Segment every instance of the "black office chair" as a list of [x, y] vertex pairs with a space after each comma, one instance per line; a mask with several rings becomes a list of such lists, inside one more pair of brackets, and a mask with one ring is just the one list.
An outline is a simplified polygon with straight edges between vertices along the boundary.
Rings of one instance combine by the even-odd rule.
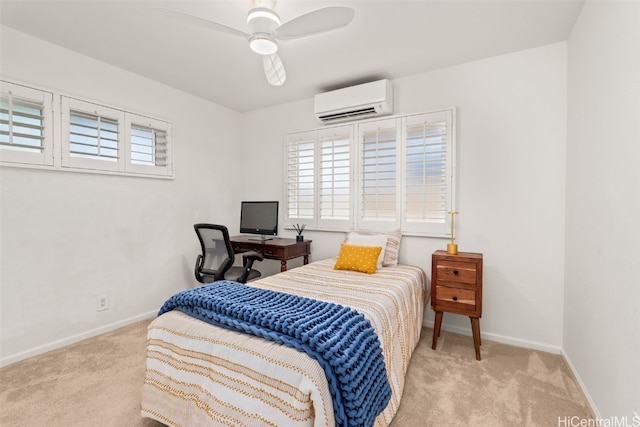
[[195, 266], [195, 276], [198, 281], [202, 283], [209, 283], [220, 280], [230, 280], [243, 283], [261, 276], [260, 272], [252, 268], [254, 261], [263, 261], [263, 255], [257, 252], [243, 252], [243, 267], [233, 266], [235, 260], [233, 248], [230, 242], [229, 234], [227, 228], [222, 225], [200, 223], [193, 225], [201, 245], [202, 254], [198, 255]]

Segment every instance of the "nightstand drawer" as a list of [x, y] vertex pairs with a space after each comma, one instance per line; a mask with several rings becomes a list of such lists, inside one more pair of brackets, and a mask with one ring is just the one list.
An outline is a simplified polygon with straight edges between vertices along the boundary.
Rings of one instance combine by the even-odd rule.
[[452, 282], [469, 284], [473, 285], [476, 284], [477, 271], [476, 264], [472, 263], [455, 261], [455, 262], [443, 260], [439, 260], [436, 267], [437, 271], [437, 279], [441, 282]]
[[454, 307], [460, 310], [468, 310], [472, 312], [475, 311], [476, 297], [475, 291], [465, 289], [437, 286], [436, 291], [436, 304], [450, 307]]

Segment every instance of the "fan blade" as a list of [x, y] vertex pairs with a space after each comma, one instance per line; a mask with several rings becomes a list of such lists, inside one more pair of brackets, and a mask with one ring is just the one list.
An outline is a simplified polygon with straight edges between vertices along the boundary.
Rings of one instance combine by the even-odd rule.
[[219, 31], [249, 39], [249, 34], [231, 27], [203, 18], [178, 11], [164, 8], [156, 8], [156, 9], [172, 19], [188, 24], [198, 26], [205, 29]]
[[265, 72], [266, 77], [269, 84], [276, 86], [282, 86], [286, 79], [286, 73], [282, 62], [277, 53], [270, 55], [263, 55], [263, 64]]
[[352, 8], [335, 6], [336, 7], [328, 7], [316, 10], [297, 17], [283, 24], [274, 30], [273, 36], [278, 39], [283, 40], [299, 38], [308, 36], [332, 30], [346, 26], [352, 21], [355, 12]]

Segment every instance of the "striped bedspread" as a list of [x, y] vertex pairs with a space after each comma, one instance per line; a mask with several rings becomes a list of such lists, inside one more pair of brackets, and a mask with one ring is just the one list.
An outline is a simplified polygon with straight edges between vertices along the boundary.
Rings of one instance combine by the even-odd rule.
[[[212, 425], [231, 426], [331, 426], [335, 424], [331, 395], [323, 369], [316, 360], [292, 348], [256, 337], [213, 326], [173, 310], [157, 318], [149, 327], [146, 376], [143, 388], [142, 414], [168, 425], [185, 426]], [[290, 293], [351, 307], [364, 315], [370, 322], [379, 337], [392, 391], [390, 402], [376, 420], [376, 426], [388, 426], [398, 409], [408, 363], [420, 335], [423, 311], [428, 293], [423, 272], [419, 268], [408, 266], [381, 269], [373, 275], [332, 269], [335, 258], [314, 263], [250, 283], [251, 286]]]
[[331, 391], [336, 424], [340, 426], [372, 426], [377, 415], [385, 408], [391, 393], [386, 374], [385, 364], [377, 336], [367, 319], [356, 311], [333, 303], [246, 285], [238, 282], [222, 280], [214, 283], [180, 292], [168, 299], [158, 314], [177, 310], [211, 324], [257, 336], [292, 347], [304, 352], [318, 361], [323, 368]]

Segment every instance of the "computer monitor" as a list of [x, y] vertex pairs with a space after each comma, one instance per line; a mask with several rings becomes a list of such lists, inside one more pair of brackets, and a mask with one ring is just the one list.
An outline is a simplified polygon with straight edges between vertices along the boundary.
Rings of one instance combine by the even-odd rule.
[[278, 232], [278, 211], [279, 201], [241, 201], [241, 208], [240, 233], [244, 233], [261, 235], [260, 240], [269, 240], [268, 235], [276, 236]]

